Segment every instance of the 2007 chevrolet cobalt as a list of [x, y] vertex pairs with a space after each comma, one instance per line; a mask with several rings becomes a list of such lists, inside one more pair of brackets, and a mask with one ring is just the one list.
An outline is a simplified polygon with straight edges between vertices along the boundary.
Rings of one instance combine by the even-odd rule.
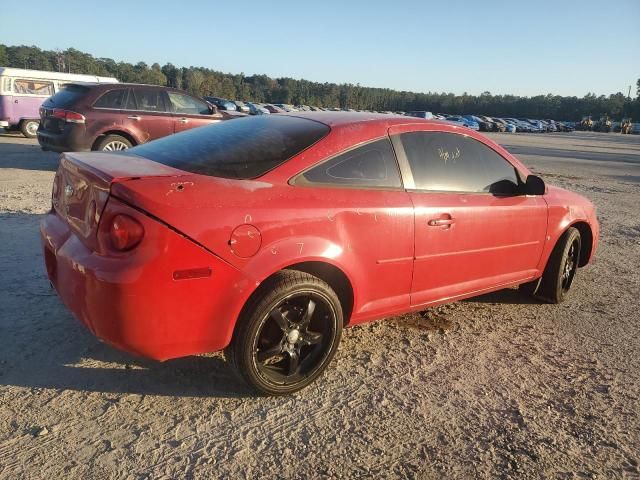
[[546, 184], [503, 148], [474, 131], [446, 122], [382, 115], [325, 112], [243, 118], [174, 135], [119, 153], [64, 153], [54, 180], [51, 210], [40, 225], [48, 276], [67, 307], [99, 338], [128, 352], [160, 360], [223, 349], [247, 382], [260, 393], [285, 394], [299, 390], [316, 379], [329, 364], [338, 347], [343, 326], [413, 311], [515, 285], [552, 303], [561, 302], [568, 293], [578, 268], [587, 265], [595, 253], [599, 231], [593, 204], [579, 195]]

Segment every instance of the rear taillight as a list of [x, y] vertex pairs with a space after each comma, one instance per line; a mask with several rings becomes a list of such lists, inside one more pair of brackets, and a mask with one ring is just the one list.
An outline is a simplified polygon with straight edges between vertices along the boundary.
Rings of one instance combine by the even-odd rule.
[[126, 251], [131, 249], [138, 245], [144, 236], [144, 228], [139, 222], [129, 215], [121, 214], [117, 214], [111, 219], [111, 223], [109, 231], [111, 244], [114, 249], [120, 251]]
[[85, 123], [85, 117], [82, 115], [76, 112], [60, 109], [54, 109], [52, 113], [53, 117], [64, 121], [70, 123]]

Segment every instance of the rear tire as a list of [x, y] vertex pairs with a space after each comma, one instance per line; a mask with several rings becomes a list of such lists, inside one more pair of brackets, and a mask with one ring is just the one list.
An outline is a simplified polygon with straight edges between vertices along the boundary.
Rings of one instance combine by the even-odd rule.
[[260, 394], [273, 395], [286, 395], [301, 390], [320, 376], [334, 357], [341, 338], [343, 319], [341, 304], [336, 294], [326, 282], [307, 273], [291, 270], [283, 270], [264, 282], [242, 310], [231, 344], [225, 351], [225, 356], [244, 380]]
[[39, 125], [39, 120], [23, 120], [20, 124], [20, 130], [26, 138], [34, 138], [37, 136], [37, 132]]
[[580, 232], [575, 228], [569, 227], [560, 238], [554, 248], [548, 261], [536, 292], [536, 296], [550, 303], [556, 304], [565, 301], [575, 276], [580, 261], [581, 239]]
[[120, 151], [128, 149], [132, 147], [131, 142], [126, 138], [122, 136], [113, 134], [111, 135], [107, 135], [98, 142], [97, 142], [95, 150], [108, 152], [115, 151]]

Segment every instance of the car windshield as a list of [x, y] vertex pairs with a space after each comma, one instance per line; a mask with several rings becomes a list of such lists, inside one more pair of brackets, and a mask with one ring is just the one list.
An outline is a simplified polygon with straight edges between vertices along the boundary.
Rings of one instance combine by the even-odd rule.
[[191, 130], [144, 144], [128, 150], [126, 154], [134, 154], [185, 171], [198, 174], [234, 179], [250, 179], [259, 177], [296, 155], [326, 136], [330, 129], [326, 124], [307, 119], [287, 116], [271, 116], [267, 115], [229, 120], [220, 123]]

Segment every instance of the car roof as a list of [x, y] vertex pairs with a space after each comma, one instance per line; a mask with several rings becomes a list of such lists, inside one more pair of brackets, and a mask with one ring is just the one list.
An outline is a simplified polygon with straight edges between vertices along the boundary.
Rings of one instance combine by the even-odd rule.
[[284, 115], [295, 117], [305, 118], [323, 123], [330, 127], [340, 127], [357, 124], [366, 123], [389, 126], [414, 123], [421, 124], [427, 123], [437, 125], [451, 125], [449, 122], [437, 120], [438, 119], [430, 120], [409, 116], [393, 114], [384, 114], [363, 112], [321, 111], [317, 112], [309, 111], [303, 112], [288, 112]]

